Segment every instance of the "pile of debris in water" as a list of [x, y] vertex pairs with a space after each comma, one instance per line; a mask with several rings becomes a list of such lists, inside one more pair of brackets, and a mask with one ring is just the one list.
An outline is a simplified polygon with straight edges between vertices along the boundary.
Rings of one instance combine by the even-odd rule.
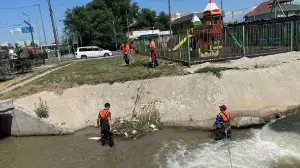
[[151, 132], [158, 131], [160, 128], [161, 124], [159, 116], [157, 113], [146, 113], [148, 114], [143, 114], [130, 120], [120, 119], [115, 120], [113, 124], [114, 129], [113, 130], [113, 134], [117, 137], [123, 140], [134, 140], [142, 136]]

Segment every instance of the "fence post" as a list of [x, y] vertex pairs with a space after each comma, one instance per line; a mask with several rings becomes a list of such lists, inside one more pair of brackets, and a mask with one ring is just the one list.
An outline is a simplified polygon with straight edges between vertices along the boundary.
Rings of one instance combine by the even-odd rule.
[[146, 47], [145, 38], [143, 38], [144, 51], [143, 55], [144, 54], [146, 53]]
[[294, 24], [292, 20], [291, 22], [291, 29], [290, 33], [291, 31], [290, 37], [291, 35], [290, 44], [290, 48], [292, 52], [293, 50], [293, 36], [294, 28]]
[[226, 46], [227, 44], [227, 31], [225, 27], [224, 28], [224, 41], [223, 46]]
[[179, 47], [179, 51], [180, 61], [181, 59], [181, 48], [180, 43], [181, 39], [180, 30], [178, 33], [178, 37], [179, 41], [178, 42]]
[[187, 30], [187, 46], [188, 60], [188, 67], [190, 67], [190, 41], [189, 34], [189, 30]]
[[243, 46], [242, 44], [243, 50], [243, 56], [247, 55], [246, 54], [245, 47], [245, 25], [243, 24], [242, 28], [242, 32]]

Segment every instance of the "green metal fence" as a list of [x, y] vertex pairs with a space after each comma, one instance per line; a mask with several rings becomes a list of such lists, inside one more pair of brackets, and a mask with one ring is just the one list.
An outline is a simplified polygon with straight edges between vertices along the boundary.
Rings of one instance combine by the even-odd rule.
[[237, 59], [243, 57], [254, 57], [292, 51], [295, 50], [300, 50], [300, 19], [299, 15], [294, 17], [273, 19], [271, 20], [259, 21], [248, 23], [242, 23], [225, 26], [220, 35], [211, 35], [209, 29], [203, 29], [199, 28], [192, 31], [190, 30], [179, 32], [173, 32], [172, 37], [166, 35], [146, 36], [142, 37], [134, 42], [134, 49], [144, 55], [150, 55], [148, 48], [150, 38], [153, 38], [156, 43], [159, 57], [185, 63], [188, 65], [196, 63], [200, 63], [210, 61], [220, 60]]

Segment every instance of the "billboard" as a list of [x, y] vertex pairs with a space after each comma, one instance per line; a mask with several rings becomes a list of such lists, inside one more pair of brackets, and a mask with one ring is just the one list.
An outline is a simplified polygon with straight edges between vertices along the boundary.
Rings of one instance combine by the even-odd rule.
[[10, 34], [19, 33], [23, 32], [22, 31], [21, 28], [13, 28], [11, 29], [10, 30]]
[[27, 27], [22, 27], [21, 29], [23, 34], [24, 33], [31, 33], [31, 31], [34, 32], [33, 28]]
[[31, 31], [34, 32], [33, 28], [27, 27], [24, 27], [20, 28], [14, 28], [10, 29], [10, 34], [19, 33], [31, 33]]

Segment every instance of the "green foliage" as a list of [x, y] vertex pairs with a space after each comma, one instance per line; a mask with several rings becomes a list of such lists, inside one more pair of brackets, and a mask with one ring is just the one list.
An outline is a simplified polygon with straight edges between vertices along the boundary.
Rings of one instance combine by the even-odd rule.
[[240, 70], [240, 68], [236, 67], [229, 68], [225, 67], [204, 67], [206, 68], [199, 69], [194, 72], [197, 73], [211, 73], [218, 78], [221, 78], [222, 76], [222, 71], [231, 70]]
[[157, 29], [162, 30], [160, 31], [164, 31], [169, 30], [169, 25], [170, 21], [169, 19], [169, 15], [168, 15], [164, 12], [160, 12], [158, 16], [157, 17], [156, 22], [154, 27]]
[[62, 48], [61, 47], [60, 52], [63, 57], [64, 55], [69, 54], [69, 50], [66, 48]]
[[40, 52], [42, 53], [38, 53], [37, 55], [39, 59], [47, 59], [48, 58], [48, 54], [45, 52]]
[[[96, 45], [103, 48], [108, 49], [115, 49], [115, 43], [121, 44], [126, 38], [126, 32], [133, 30], [136, 30], [147, 27], [153, 28], [151, 27], [157, 28], [161, 30], [167, 30], [169, 25], [169, 17], [163, 11], [157, 16], [155, 11], [146, 8], [139, 10], [139, 7], [137, 3], [130, 4], [129, 1], [119, 0], [92, 0], [92, 1], [82, 6], [77, 6], [72, 9], [68, 9], [65, 14], [64, 24], [68, 32], [74, 33], [78, 36], [79, 44], [82, 44], [83, 46], [92, 45]], [[114, 28], [116, 32], [116, 41], [114, 35]]]
[[36, 114], [39, 118], [48, 118], [49, 116], [49, 107], [47, 106], [47, 102], [45, 102], [47, 101], [43, 102], [40, 96], [39, 100], [39, 104], [37, 107], [35, 103], [35, 110], [34, 110]]
[[222, 77], [222, 73], [221, 73], [224, 69], [225, 68], [217, 67], [206, 67], [201, 69], [200, 69], [195, 72], [198, 73], [211, 73], [218, 78], [221, 78]]
[[3, 81], [5, 81], [7, 77], [4, 71], [4, 69], [3, 71], [0, 67], [0, 82]]
[[18, 73], [24, 73], [26, 71], [31, 69], [31, 64], [29, 60], [25, 58], [18, 58], [12, 63], [14, 63], [15, 69]]

